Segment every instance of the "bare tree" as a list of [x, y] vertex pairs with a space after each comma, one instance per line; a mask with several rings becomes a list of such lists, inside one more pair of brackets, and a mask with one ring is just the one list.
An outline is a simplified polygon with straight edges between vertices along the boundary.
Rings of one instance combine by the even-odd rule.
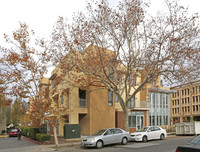
[[[198, 48], [199, 42], [199, 25], [198, 21], [199, 17], [197, 14], [192, 15], [188, 15], [188, 11], [186, 7], [181, 6], [175, 1], [165, 1], [168, 8], [168, 13], [154, 17], [147, 14], [145, 10], [149, 5], [141, 0], [124, 0], [118, 4], [115, 8], [110, 7], [106, 0], [102, 0], [99, 2], [89, 2], [87, 6], [88, 14], [80, 12], [76, 15], [74, 15], [72, 24], [68, 24], [62, 17], [59, 18], [52, 34], [52, 39], [51, 43], [44, 45], [44, 40], [40, 43], [47, 48], [44, 53], [47, 62], [52, 61], [56, 66], [59, 61], [62, 68], [63, 73], [73, 70], [84, 75], [78, 77], [72, 75], [74, 86], [87, 87], [85, 86], [94, 85], [98, 88], [108, 89], [114, 92], [119, 98], [120, 103], [124, 113], [124, 128], [128, 131], [128, 104], [133, 97], [147, 84], [156, 80], [158, 76], [162, 75], [164, 79], [172, 83], [190, 81], [198, 78], [199, 72], [199, 62], [200, 56]], [[141, 81], [137, 81], [137, 84], [133, 83], [134, 79], [139, 77]], [[121, 97], [125, 94], [125, 98]], [[91, 44], [89, 48], [86, 47]]]

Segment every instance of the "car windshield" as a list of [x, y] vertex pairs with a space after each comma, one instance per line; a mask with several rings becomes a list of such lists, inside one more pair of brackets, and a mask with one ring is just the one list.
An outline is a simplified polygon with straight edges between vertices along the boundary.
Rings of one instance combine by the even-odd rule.
[[197, 138], [192, 139], [189, 143], [190, 144], [200, 144], [200, 136], [195, 137]]
[[103, 130], [99, 130], [99, 131], [93, 134], [93, 136], [98, 136], [103, 134], [106, 130], [104, 128]]
[[17, 129], [12, 129], [11, 132], [17, 132]]
[[148, 128], [149, 127], [144, 127], [139, 129], [135, 132], [146, 132]]

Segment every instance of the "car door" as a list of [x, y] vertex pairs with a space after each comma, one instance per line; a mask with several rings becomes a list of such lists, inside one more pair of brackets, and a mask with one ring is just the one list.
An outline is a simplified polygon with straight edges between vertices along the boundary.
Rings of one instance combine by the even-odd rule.
[[151, 140], [155, 138], [154, 133], [154, 127], [150, 127], [147, 131], [147, 134], [148, 140]]
[[104, 133], [103, 138], [104, 145], [110, 144], [114, 143], [114, 137], [113, 139], [114, 129], [109, 129]]
[[122, 141], [123, 131], [117, 128], [113, 130], [115, 131], [113, 136], [115, 144], [116, 143], [120, 143]]
[[154, 127], [154, 139], [159, 139], [161, 134], [161, 129], [158, 127]]

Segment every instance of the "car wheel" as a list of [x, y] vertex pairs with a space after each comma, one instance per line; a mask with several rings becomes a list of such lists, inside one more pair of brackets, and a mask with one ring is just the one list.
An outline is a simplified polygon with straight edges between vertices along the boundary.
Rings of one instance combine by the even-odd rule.
[[161, 134], [160, 136], [160, 140], [164, 140], [165, 137], [164, 134]]
[[128, 141], [126, 137], [123, 138], [121, 143], [124, 145], [126, 145]]
[[103, 143], [100, 139], [98, 142], [97, 140], [96, 147], [99, 149], [103, 147]]
[[147, 142], [147, 136], [143, 136], [142, 140], [143, 142]]

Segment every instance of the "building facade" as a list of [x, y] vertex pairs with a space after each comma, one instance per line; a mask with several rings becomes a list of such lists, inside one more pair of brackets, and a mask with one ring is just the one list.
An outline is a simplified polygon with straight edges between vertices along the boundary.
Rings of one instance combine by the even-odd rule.
[[[66, 124], [80, 124], [81, 128], [81, 135], [90, 135], [94, 133], [100, 129], [107, 128], [118, 127], [124, 129], [124, 116], [123, 111], [116, 95], [111, 91], [105, 88], [103, 89], [98, 89], [89, 85], [85, 90], [71, 85], [67, 82], [68, 80], [73, 81], [73, 79], [70, 79], [70, 75], [76, 75], [79, 73], [73, 73], [73, 71], [68, 72], [63, 76], [65, 83], [61, 82], [57, 83], [56, 80], [61, 78], [58, 76], [62, 74], [61, 69], [58, 65], [53, 71], [50, 78], [44, 78], [41, 82], [39, 87], [40, 89], [40, 97], [43, 98], [46, 96], [50, 97], [53, 101], [54, 105], [60, 105], [60, 107], [65, 107], [67, 112], [61, 116], [58, 120], [57, 132], [59, 136], [63, 136], [63, 126]], [[169, 125], [169, 94], [166, 90], [170, 89], [162, 87], [160, 76], [157, 80], [154, 84], [145, 85], [136, 95], [134, 99], [133, 97], [128, 104], [128, 108], [129, 114], [128, 119], [129, 129], [131, 133], [138, 129], [151, 124], [160, 125]], [[133, 84], [134, 82], [135, 88], [142, 82], [142, 73], [137, 73], [138, 77], [135, 78]], [[125, 94], [122, 94], [122, 98], [125, 98]], [[158, 104], [161, 108], [157, 109]], [[163, 99], [160, 102], [160, 97]], [[158, 90], [162, 88], [162, 91]], [[96, 90], [91, 92], [90, 90]], [[132, 89], [131, 92], [135, 92]], [[44, 92], [50, 92], [47, 94]], [[160, 113], [164, 111], [164, 113]]]
[[168, 88], [163, 89], [153, 88], [151, 90], [150, 88], [149, 99], [149, 100], [151, 104], [151, 108], [149, 112], [149, 125], [152, 126], [170, 126], [170, 94], [174, 92], [166, 89]]
[[195, 81], [190, 83], [189, 83], [172, 87], [171, 90], [175, 91], [171, 96], [170, 103], [171, 101], [171, 123], [172, 125], [179, 122], [199, 121], [200, 121], [200, 81]]

